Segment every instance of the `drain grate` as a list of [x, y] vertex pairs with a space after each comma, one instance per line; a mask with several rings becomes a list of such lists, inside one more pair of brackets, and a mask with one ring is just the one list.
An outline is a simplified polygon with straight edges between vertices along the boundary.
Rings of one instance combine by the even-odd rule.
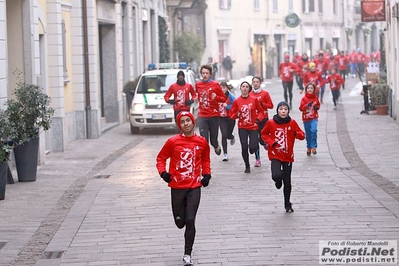
[[97, 175], [92, 178], [96, 179], [105, 179], [110, 177], [110, 175]]
[[8, 243], [6, 242], [0, 242], [0, 251], [3, 247], [4, 249], [4, 246]]
[[42, 255], [41, 259], [58, 259], [62, 257], [64, 253], [64, 251], [45, 251]]

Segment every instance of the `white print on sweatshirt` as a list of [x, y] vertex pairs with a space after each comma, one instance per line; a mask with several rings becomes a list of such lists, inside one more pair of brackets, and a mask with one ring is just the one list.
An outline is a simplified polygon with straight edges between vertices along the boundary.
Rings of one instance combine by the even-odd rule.
[[286, 67], [283, 67], [283, 73], [284, 77], [288, 77], [286, 78], [290, 77], [290, 71], [288, 70], [292, 69], [288, 66], [284, 66]]
[[177, 93], [176, 97], [177, 95], [176, 103], [179, 103], [176, 105], [180, 106], [184, 106], [185, 104], [185, 97], [184, 93], [185, 94], [184, 90], [178, 90]]
[[283, 153], [288, 153], [288, 143], [287, 138], [288, 140], [287, 134], [288, 130], [291, 130], [291, 127], [286, 127], [282, 128], [277, 128], [275, 132], [275, 141], [277, 142], [277, 146], [276, 149]]
[[252, 124], [253, 122], [251, 118], [251, 113], [252, 103], [251, 103], [247, 105], [242, 105], [240, 110], [243, 123], [246, 124]]
[[202, 105], [202, 107], [207, 108], [209, 108], [210, 105], [208, 99], [208, 92], [209, 91], [205, 90], [201, 92], [199, 96], [200, 97], [200, 101]]
[[181, 179], [183, 180], [187, 178], [194, 178], [194, 170], [196, 162], [195, 161], [196, 150], [200, 149], [197, 145], [194, 149], [187, 148], [183, 148], [183, 150], [180, 154], [180, 161], [176, 163], [176, 169], [180, 174]]

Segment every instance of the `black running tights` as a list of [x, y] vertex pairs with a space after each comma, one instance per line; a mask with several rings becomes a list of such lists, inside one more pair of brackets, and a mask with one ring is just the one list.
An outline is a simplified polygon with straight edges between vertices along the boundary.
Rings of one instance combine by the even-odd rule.
[[194, 243], [196, 231], [195, 226], [195, 220], [200, 201], [201, 195], [201, 188], [199, 187], [194, 189], [171, 189], [172, 210], [176, 226], [181, 230], [185, 225], [185, 234], [184, 232], [185, 243], [184, 254], [191, 256], [192, 248]]
[[248, 149], [250, 154], [252, 154], [259, 150], [258, 134], [258, 130], [248, 130], [239, 128], [238, 133], [239, 131], [239, 136], [241, 145], [242, 153], [242, 157], [244, 161], [245, 165], [246, 168], [250, 167]]
[[[284, 98], [286, 102], [290, 104], [292, 102], [293, 94], [292, 89], [293, 91], [293, 81], [283, 81], [282, 83], [284, 91]], [[288, 100], [288, 96], [289, 98], [289, 103]]]
[[284, 202], [285, 206], [289, 205], [290, 201], [290, 196], [292, 188], [291, 183], [291, 179], [292, 163], [290, 162], [280, 162], [282, 161], [276, 159], [272, 159], [271, 162], [271, 168], [272, 178], [274, 181], [281, 180], [283, 181], [284, 187], [283, 191], [284, 195]]

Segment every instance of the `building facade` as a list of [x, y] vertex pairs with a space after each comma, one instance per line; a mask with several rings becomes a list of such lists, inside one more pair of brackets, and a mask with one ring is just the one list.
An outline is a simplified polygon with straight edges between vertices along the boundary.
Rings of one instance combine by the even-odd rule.
[[41, 86], [52, 99], [51, 105], [56, 110], [51, 130], [41, 134], [40, 163], [44, 162], [46, 151], [61, 152], [75, 139], [97, 138], [108, 128], [125, 122], [127, 114], [123, 91], [124, 84], [140, 75], [149, 63], [159, 62], [159, 34], [158, 21], [161, 16], [167, 21], [170, 47], [170, 58], [174, 59], [173, 36], [188, 30], [204, 37], [205, 51], [199, 64], [209, 63], [209, 58], [219, 66], [217, 79], [226, 79], [226, 73], [220, 62], [229, 54], [233, 61], [233, 78], [238, 79], [251, 74], [265, 77], [278, 75], [277, 68], [285, 52], [293, 55], [294, 51], [305, 52], [312, 56], [321, 49], [330, 51], [361, 49], [368, 55], [372, 49], [381, 49], [380, 36], [385, 35], [388, 81], [392, 89], [392, 114], [396, 120], [398, 112], [398, 57], [397, 53], [398, 33], [398, 0], [386, 0], [387, 22], [362, 23], [360, 17], [360, 0], [265, 0], [241, 1], [221, 0], [30, 0], [0, 0], [0, 108], [6, 108], [5, 101], [11, 97], [17, 81], [16, 71], [22, 71], [23, 81]]
[[[359, 48], [368, 55], [372, 49], [379, 50], [379, 31], [382, 27], [382, 23], [362, 23], [360, 15], [360, 0], [333, 0], [329, 1], [317, 0], [272, 0], [262, 1], [256, 0], [247, 2], [243, 1], [221, 0], [216, 1], [206, 0], [201, 0], [199, 5], [192, 5], [194, 10], [199, 6], [204, 7], [204, 22], [195, 24], [195, 28], [191, 27], [186, 21], [193, 21], [194, 17], [190, 20], [185, 20], [184, 17], [189, 15], [188, 9], [178, 9], [183, 19], [178, 20], [182, 29], [203, 35], [206, 43], [206, 48], [201, 61], [202, 65], [207, 63], [210, 58], [219, 65], [218, 78], [224, 79], [226, 74], [221, 64], [224, 57], [230, 55], [233, 60], [233, 78], [240, 78], [249, 74], [253, 74], [265, 77], [278, 75], [277, 66], [282, 62], [285, 52], [293, 55], [296, 49], [301, 53], [305, 52], [311, 57], [321, 50], [337, 53], [338, 50], [352, 51]], [[201, 14], [197, 8], [196, 14]], [[267, 70], [272, 71], [269, 76]]]
[[112, 0], [0, 0], [0, 100], [1, 108], [6, 108], [3, 103], [11, 97], [17, 81], [14, 72], [20, 71], [24, 82], [40, 85], [51, 98], [51, 106], [56, 110], [52, 119], [53, 123], [51, 129], [40, 135], [40, 162], [44, 161], [45, 151], [61, 152], [67, 148], [68, 143], [77, 139], [98, 138], [108, 127], [126, 122], [126, 107], [122, 91], [124, 84], [140, 75], [149, 63], [158, 61], [159, 56], [158, 41], [158, 16], [166, 17], [166, 2], [162, 0], [153, 0], [149, 1], [135, 0], [116, 1]]
[[383, 32], [385, 39], [385, 51], [387, 60], [386, 61], [388, 84], [391, 88], [390, 103], [390, 114], [394, 118], [398, 124], [399, 108], [399, 99], [398, 95], [399, 91], [399, 57], [398, 53], [399, 33], [399, 0], [386, 0], [386, 20], [385, 26], [382, 32]]

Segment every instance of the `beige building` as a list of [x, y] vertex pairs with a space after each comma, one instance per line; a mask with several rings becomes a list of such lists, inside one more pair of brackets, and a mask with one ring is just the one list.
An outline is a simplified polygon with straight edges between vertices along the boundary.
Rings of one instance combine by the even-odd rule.
[[[289, 52], [292, 56], [297, 49], [300, 53], [305, 52], [311, 57], [320, 50], [329, 50], [335, 53], [339, 50], [352, 50], [359, 48], [368, 55], [372, 48], [379, 50], [379, 31], [382, 27], [381, 23], [361, 23], [360, 18], [360, 0], [291, 0], [243, 1], [221, 0], [216, 1], [206, 0], [199, 0], [190, 7], [178, 7], [180, 29], [195, 32], [202, 35], [206, 41], [206, 48], [200, 63], [205, 64], [210, 58], [219, 65], [218, 78], [224, 79], [226, 74], [221, 64], [223, 58], [230, 54], [234, 62], [233, 71], [233, 78], [240, 78], [250, 74], [259, 75], [265, 77], [277, 76], [277, 66], [282, 62], [284, 53]], [[194, 28], [191, 21], [201, 19], [205, 21], [196, 23]], [[172, 25], [175, 25], [172, 15]]]

